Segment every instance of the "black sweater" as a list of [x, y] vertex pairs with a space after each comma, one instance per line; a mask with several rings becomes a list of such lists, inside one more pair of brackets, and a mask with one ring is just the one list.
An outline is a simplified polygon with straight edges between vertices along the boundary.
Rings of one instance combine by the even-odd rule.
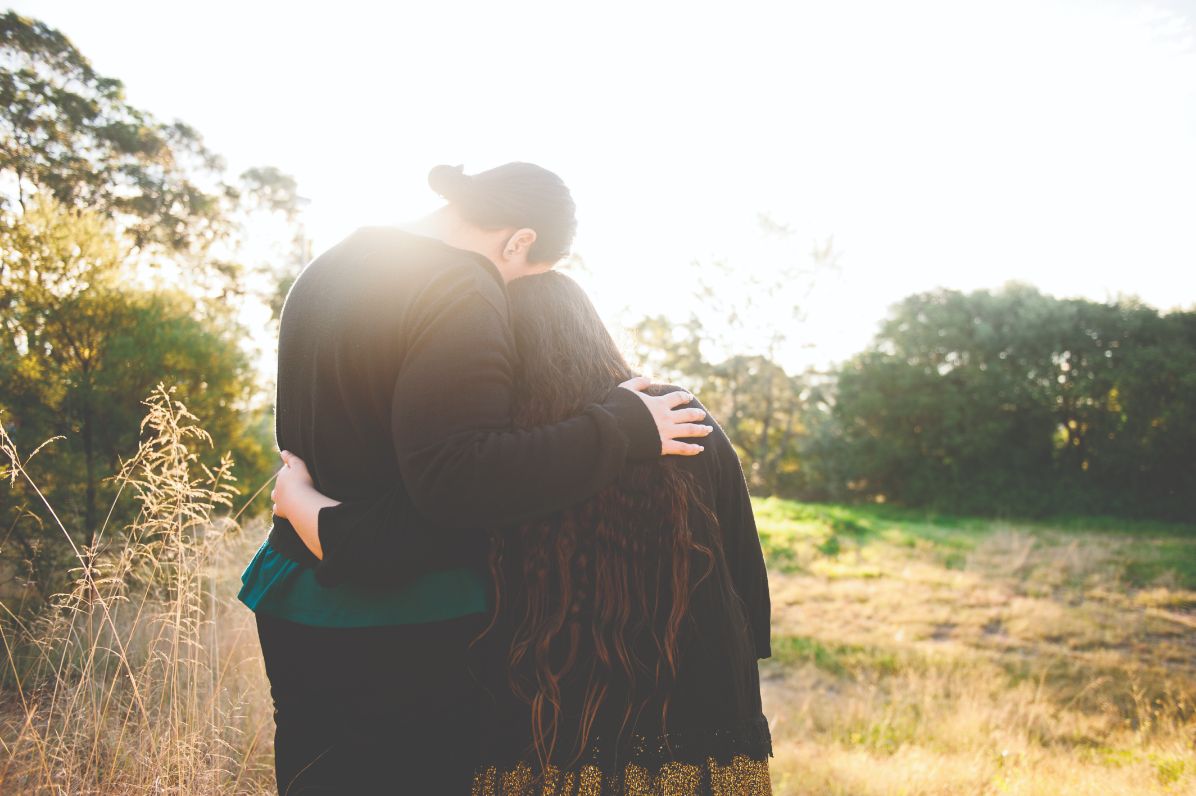
[[577, 418], [527, 431], [511, 431], [511, 405], [516, 356], [504, 283], [496, 267], [486, 257], [392, 227], [361, 228], [307, 265], [289, 292], [281, 315], [276, 406], [277, 444], [304, 459], [319, 491], [341, 501], [366, 500], [370, 511], [324, 509], [318, 525], [324, 560], [313, 557], [287, 520], [275, 518], [269, 541], [281, 554], [310, 567], [325, 586], [343, 581], [400, 583], [429, 569], [476, 561], [484, 536], [480, 530], [513, 523], [578, 503], [610, 484], [628, 460], [648, 460], [660, 455], [660, 440], [652, 416], [638, 396], [617, 387]]

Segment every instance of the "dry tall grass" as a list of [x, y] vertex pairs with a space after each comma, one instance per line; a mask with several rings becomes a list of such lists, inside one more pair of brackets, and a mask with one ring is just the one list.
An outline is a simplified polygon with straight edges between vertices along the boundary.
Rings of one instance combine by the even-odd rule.
[[[5, 608], [0, 627], [5, 656], [0, 707], [0, 794], [108, 794], [145, 793], [211, 794], [269, 792], [268, 760], [262, 749], [269, 737], [271, 720], [260, 658], [247, 611], [225, 610], [234, 591], [230, 577], [245, 560], [246, 541], [234, 520], [216, 516], [231, 506], [231, 461], [213, 471], [199, 464], [194, 448], [212, 442], [168, 389], [159, 388], [148, 400], [142, 446], [117, 476], [123, 493], [138, 502], [137, 520], [125, 529], [105, 528], [91, 549], [79, 548], [41, 493], [44, 508], [73, 547], [76, 559], [73, 587], [35, 617], [20, 617]], [[0, 445], [10, 461], [10, 477], [26, 479], [36, 492], [36, 480], [1, 428]]]

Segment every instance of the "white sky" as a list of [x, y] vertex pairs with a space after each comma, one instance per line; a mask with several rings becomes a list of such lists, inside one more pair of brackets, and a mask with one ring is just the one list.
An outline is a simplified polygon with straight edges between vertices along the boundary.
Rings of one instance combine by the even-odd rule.
[[[866, 345], [889, 305], [911, 293], [941, 286], [970, 290], [1021, 278], [1054, 295], [1104, 299], [1126, 292], [1164, 309], [1196, 307], [1196, 1], [1152, 3], [1117, 0], [868, 3], [456, 2], [318, 4], [213, 0], [203, 3], [57, 0], [13, 3], [12, 8], [62, 29], [103, 73], [124, 80], [130, 101], [164, 119], [180, 118], [196, 127], [235, 170], [269, 163], [295, 175], [310, 204], [306, 220], [318, 252], [361, 224], [405, 220], [436, 206], [424, 179], [431, 165], [463, 163], [470, 172], [511, 160], [532, 160], [557, 171], [573, 189], [581, 218], [576, 250], [589, 264], [581, 279], [612, 324], [661, 311], [683, 319], [694, 306], [685, 286], [692, 262], [724, 258], [735, 268], [767, 276], [779, 261], [800, 262], [815, 243], [833, 235], [840, 269], [818, 281], [785, 359], [792, 368], [841, 359]], [[756, 222], [762, 212], [795, 230], [787, 241], [765, 240]], [[771, 301], [778, 324], [797, 292]]]

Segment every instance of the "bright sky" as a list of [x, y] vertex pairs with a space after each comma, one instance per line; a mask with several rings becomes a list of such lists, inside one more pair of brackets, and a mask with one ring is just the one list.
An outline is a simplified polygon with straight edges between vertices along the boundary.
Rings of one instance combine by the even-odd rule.
[[[734, 269], [769, 276], [781, 262], [803, 262], [814, 244], [833, 236], [840, 269], [817, 282], [784, 360], [793, 368], [842, 359], [866, 345], [889, 305], [911, 293], [941, 286], [970, 290], [1020, 278], [1056, 295], [1106, 299], [1125, 292], [1161, 308], [1196, 308], [1196, 3], [1113, 0], [780, 3], [554, 2], [289, 3], [210, 0], [204, 3], [58, 0], [14, 3], [14, 9], [60, 28], [104, 73], [124, 80], [130, 100], [164, 119], [181, 118], [196, 127], [235, 170], [270, 163], [298, 177], [317, 251], [363, 224], [406, 220], [437, 205], [424, 180], [431, 165], [462, 163], [471, 172], [512, 160], [531, 160], [557, 171], [573, 189], [581, 219], [576, 249], [589, 266], [581, 279], [612, 325], [660, 311], [684, 319], [695, 306], [686, 288], [691, 263], [725, 259]], [[765, 238], [757, 222], [761, 212], [794, 230], [788, 239]], [[760, 311], [782, 323], [782, 308], [806, 294], [795, 287]]]

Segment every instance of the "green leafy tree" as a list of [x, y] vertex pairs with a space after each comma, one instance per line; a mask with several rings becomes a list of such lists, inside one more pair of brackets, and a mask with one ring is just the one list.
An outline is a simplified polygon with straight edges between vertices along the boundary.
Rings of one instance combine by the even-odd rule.
[[[194, 129], [181, 122], [164, 123], [126, 101], [120, 81], [98, 73], [66, 36], [51, 27], [9, 11], [0, 16], [0, 322], [0, 419], [25, 454], [51, 436], [62, 436], [34, 465], [42, 484], [79, 543], [91, 544], [109, 517], [113, 487], [109, 479], [136, 447], [144, 399], [159, 381], [174, 385], [214, 439], [218, 451], [233, 451], [243, 487], [256, 488], [270, 471], [272, 433], [267, 400], [252, 370], [237, 312], [249, 301], [277, 302], [273, 287], [254, 297], [247, 272], [264, 270], [272, 282], [285, 280], [308, 251], [300, 215], [304, 203], [293, 178], [273, 167], [249, 169], [234, 181]], [[0, 502], [0, 556], [34, 562], [55, 559], [54, 535], [35, 531], [45, 512], [36, 498], [14, 491]], [[280, 257], [260, 240], [265, 218], [279, 230], [287, 252]], [[189, 292], [152, 288], [168, 273]], [[124, 508], [118, 504], [111, 520], [119, 526]]]
[[[34, 471], [58, 512], [81, 544], [92, 544], [107, 520], [114, 493], [109, 477], [119, 470], [121, 459], [136, 451], [142, 402], [160, 380], [172, 383], [223, 449], [233, 451], [241, 476], [255, 485], [269, 475], [271, 439], [248, 359], [238, 344], [239, 331], [229, 315], [201, 311], [195, 299], [181, 292], [130, 288], [131, 273], [121, 258], [119, 240], [109, 221], [97, 213], [66, 209], [50, 196], [28, 198], [25, 213], [7, 212], [0, 221], [0, 299], [8, 309], [0, 318], [0, 418], [19, 448], [27, 453], [49, 437], [61, 436], [48, 455], [39, 456]], [[0, 506], [0, 527], [6, 528], [13, 553], [27, 560], [55, 559], [34, 518], [44, 511], [30, 495], [15, 494]], [[118, 506], [112, 520], [119, 524], [127, 507]], [[212, 450], [208, 459], [215, 466], [221, 451]]]
[[[63, 206], [92, 208], [120, 220], [136, 248], [157, 244], [177, 250], [204, 248], [224, 232], [224, 201], [236, 193], [216, 179], [222, 163], [204, 147], [196, 131], [181, 123], [163, 124], [126, 102], [120, 81], [100, 75], [64, 35], [50, 27], [10, 11], [0, 17], [0, 102], [5, 110], [0, 117], [0, 169], [15, 178], [16, 201], [23, 205], [28, 196], [47, 191]], [[217, 182], [214, 191], [201, 188], [202, 182]]]
[[303, 203], [293, 178], [271, 167], [249, 169], [237, 180], [228, 179], [222, 159], [206, 148], [198, 131], [180, 121], [164, 123], [126, 101], [121, 81], [99, 74], [65, 35], [51, 27], [9, 11], [0, 16], [0, 177], [7, 177], [13, 202], [23, 208], [29, 197], [48, 192], [64, 207], [90, 209], [112, 219], [121, 231], [127, 257], [167, 259], [187, 271], [189, 281], [222, 297], [241, 291], [244, 269], [238, 258], [246, 217], [253, 212], [279, 213], [293, 223]]
[[837, 381], [834, 416], [841, 429], [848, 475], [844, 489], [859, 496], [969, 512], [1038, 514], [1107, 512], [1172, 517], [1196, 510], [1196, 475], [1186, 451], [1196, 445], [1193, 392], [1196, 352], [1191, 333], [1193, 313], [1163, 315], [1132, 300], [1103, 304], [1078, 299], [1056, 300], [1026, 285], [1012, 284], [999, 291], [935, 291], [909, 297], [896, 306], [870, 349], [844, 364]]
[[1196, 326], [1196, 312], [1162, 314], [1130, 298], [1108, 303], [1050, 297], [1027, 285], [1012, 283], [997, 291], [939, 290], [910, 296], [894, 306], [871, 346], [830, 373], [787, 374], [767, 352], [736, 354], [709, 361], [707, 352], [733, 346], [733, 336], [720, 341], [703, 324], [721, 321], [713, 311], [679, 326], [662, 317], [646, 318], [635, 327], [635, 357], [649, 373], [695, 389], [724, 426], [740, 452], [754, 490], [811, 500], [876, 500], [961, 512], [1006, 515], [1113, 514], [1175, 518], [1196, 516]]

